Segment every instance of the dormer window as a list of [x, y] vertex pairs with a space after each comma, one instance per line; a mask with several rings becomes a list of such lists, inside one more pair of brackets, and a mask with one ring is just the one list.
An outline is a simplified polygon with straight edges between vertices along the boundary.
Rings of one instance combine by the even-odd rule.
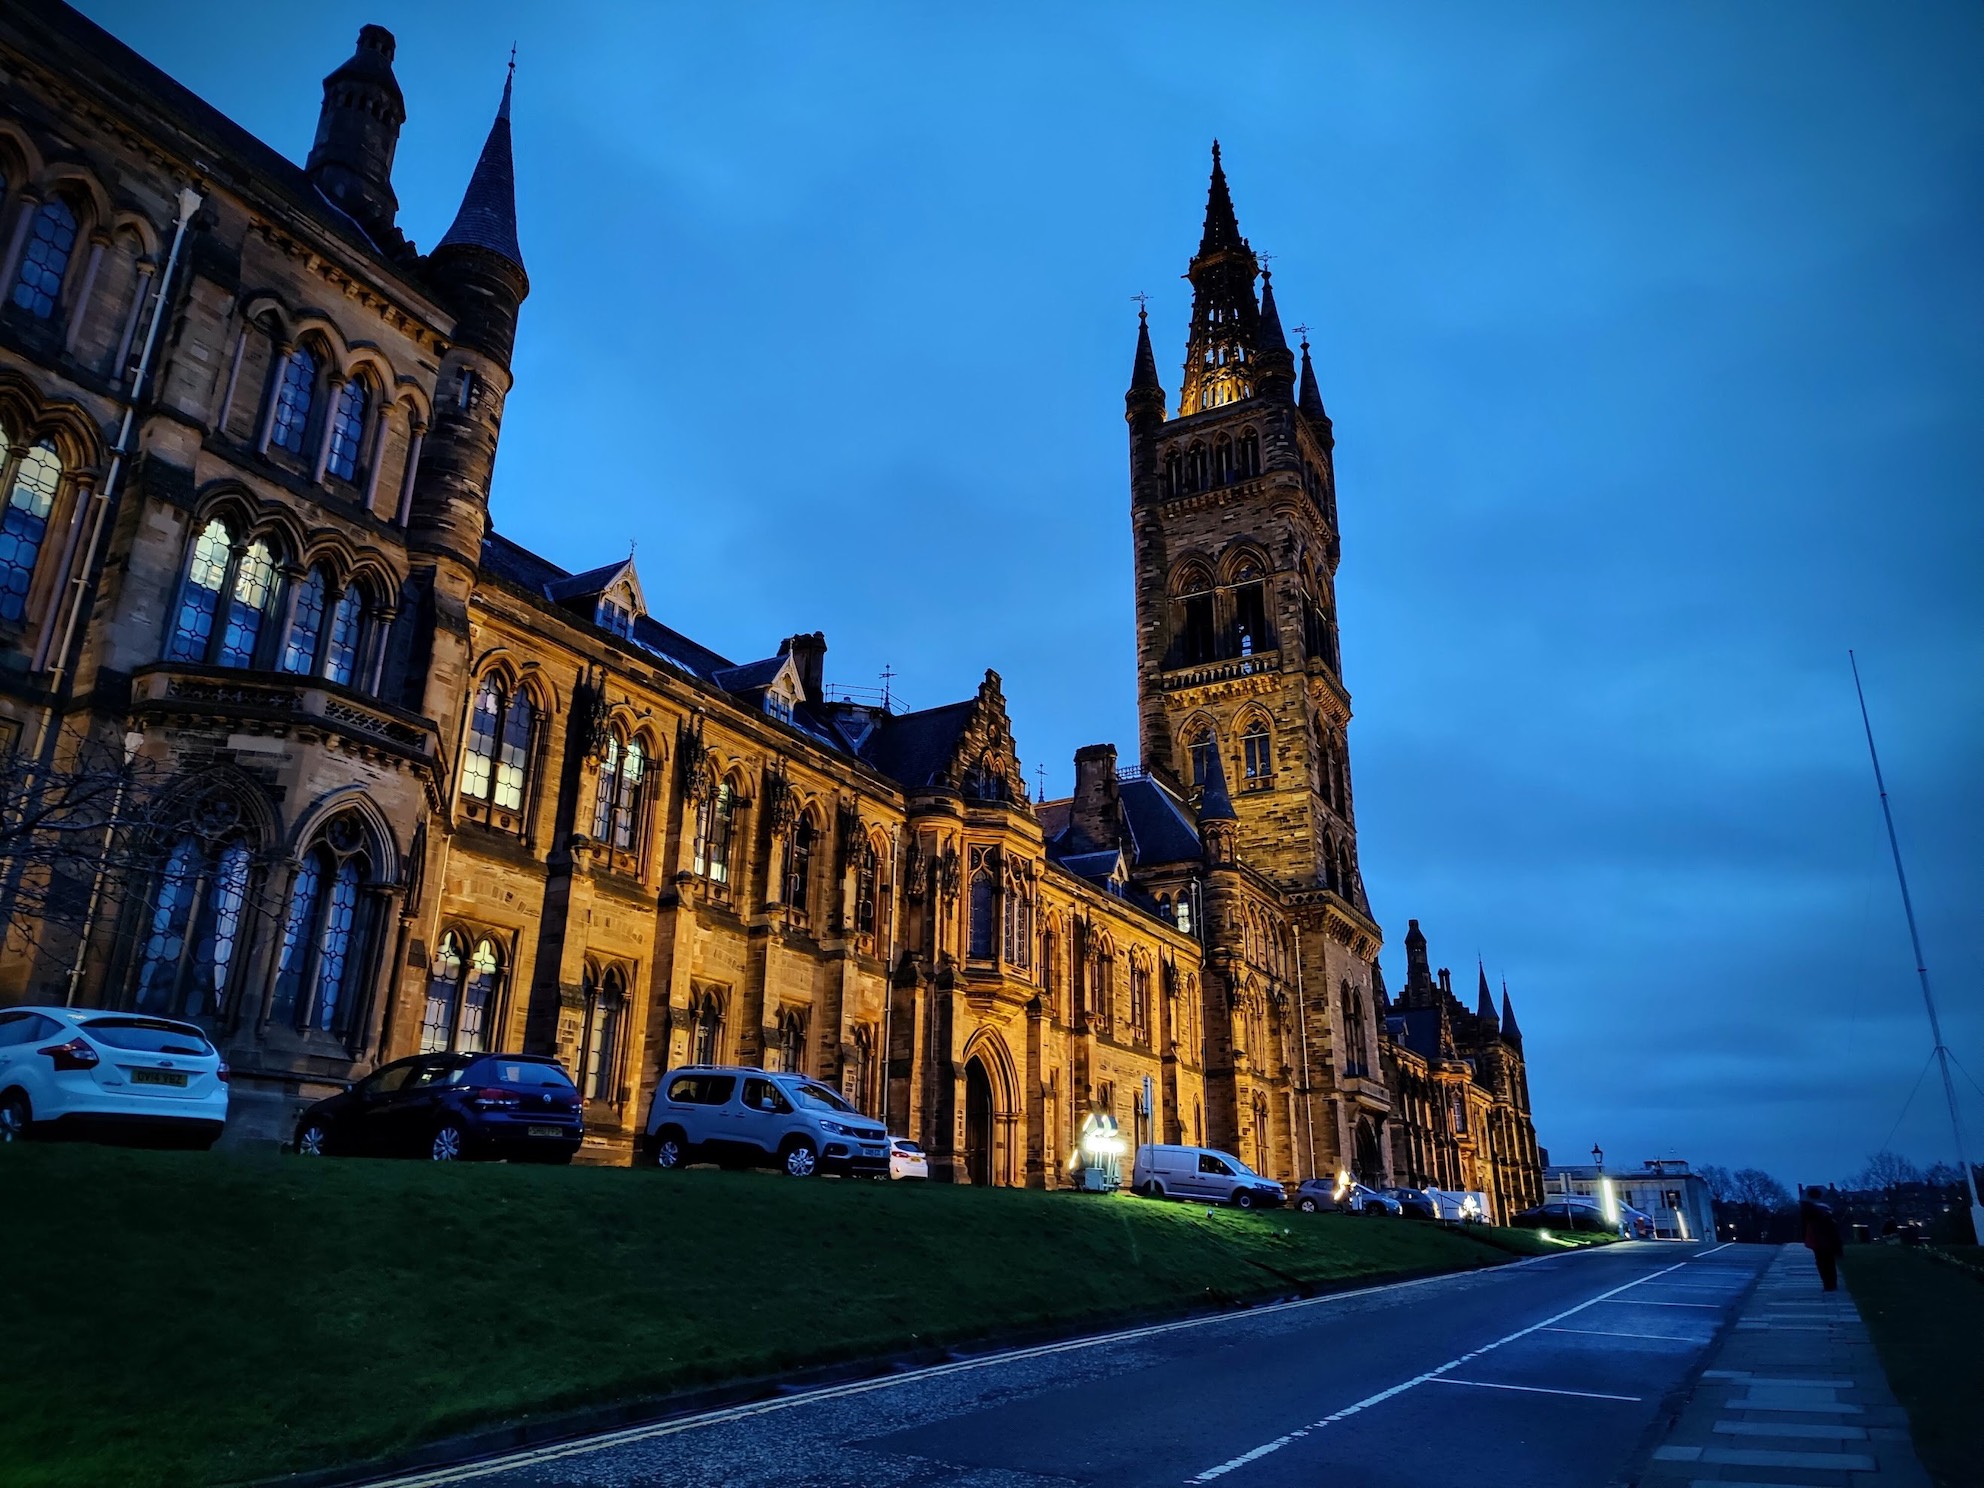
[[597, 610], [597, 623], [611, 634], [624, 639], [631, 639], [634, 616], [632, 610], [609, 598], [601, 597]]
[[769, 690], [766, 694], [764, 704], [767, 715], [779, 722], [790, 724], [793, 720], [793, 704], [790, 696], [777, 690]]

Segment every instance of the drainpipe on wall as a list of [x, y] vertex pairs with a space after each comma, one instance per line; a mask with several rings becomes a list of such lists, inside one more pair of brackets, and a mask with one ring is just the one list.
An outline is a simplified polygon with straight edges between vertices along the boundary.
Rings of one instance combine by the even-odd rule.
[[889, 931], [885, 961], [883, 1043], [881, 1051], [881, 1079], [880, 1120], [887, 1132], [889, 1123], [889, 1101], [892, 1078], [892, 1024], [894, 963], [898, 934], [901, 868], [899, 843], [902, 823], [898, 822], [891, 827], [890, 861], [891, 869]]
[[1297, 977], [1298, 1026], [1301, 1032], [1298, 1042], [1301, 1054], [1304, 1123], [1306, 1128], [1309, 1165], [1308, 1178], [1317, 1177], [1313, 1116], [1314, 1093], [1310, 1083], [1307, 1030], [1300, 937], [1298, 933], [1294, 938], [1295, 965]]

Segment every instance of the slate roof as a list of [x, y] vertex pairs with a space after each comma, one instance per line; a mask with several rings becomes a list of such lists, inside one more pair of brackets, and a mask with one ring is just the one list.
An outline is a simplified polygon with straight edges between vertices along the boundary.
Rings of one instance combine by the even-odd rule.
[[878, 770], [910, 788], [933, 785], [955, 756], [958, 744], [975, 706], [975, 698], [883, 719], [865, 742], [860, 755]]
[[768, 686], [785, 664], [786, 657], [776, 656], [722, 669], [712, 674], [710, 680], [727, 692], [740, 693]]
[[506, 80], [500, 105], [454, 221], [438, 243], [436, 249], [453, 246], [476, 247], [494, 253], [520, 268], [524, 267], [517, 237], [510, 115], [512, 78]]
[[1146, 777], [1121, 781], [1118, 798], [1135, 847], [1135, 860], [1140, 866], [1200, 860], [1204, 852], [1197, 829], [1183, 803], [1154, 778]]
[[548, 597], [560, 603], [601, 594], [627, 566], [627, 560], [623, 560], [547, 582], [544, 587]]

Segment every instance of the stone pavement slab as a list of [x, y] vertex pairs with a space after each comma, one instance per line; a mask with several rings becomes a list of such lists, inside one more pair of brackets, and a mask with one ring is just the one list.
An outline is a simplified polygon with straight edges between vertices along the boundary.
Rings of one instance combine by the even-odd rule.
[[1889, 1389], [1865, 1327], [1846, 1289], [1823, 1293], [1810, 1254], [1801, 1246], [1782, 1246], [1671, 1425], [1637, 1475], [1627, 1480], [1640, 1488], [1929, 1488], [1929, 1480], [1913, 1452], [1904, 1413]]

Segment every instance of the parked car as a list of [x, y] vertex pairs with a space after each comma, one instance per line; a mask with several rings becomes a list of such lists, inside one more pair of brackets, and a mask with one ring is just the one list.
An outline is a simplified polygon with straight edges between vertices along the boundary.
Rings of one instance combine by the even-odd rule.
[[442, 1161], [500, 1158], [559, 1164], [571, 1162], [584, 1135], [581, 1101], [572, 1080], [553, 1058], [519, 1054], [429, 1053], [393, 1061], [342, 1092], [307, 1107], [295, 1129], [294, 1150], [301, 1155], [417, 1156]]
[[124, 1136], [209, 1148], [223, 1130], [228, 1108], [228, 1068], [202, 1030], [190, 1023], [139, 1014], [54, 1006], [29, 1006], [0, 1010], [0, 1142], [43, 1134]]
[[1517, 1213], [1510, 1222], [1513, 1226], [1604, 1233], [1617, 1232], [1618, 1226], [1606, 1221], [1602, 1211], [1597, 1204], [1576, 1199], [1558, 1198]]
[[905, 1137], [890, 1136], [889, 1175], [892, 1179], [927, 1179], [929, 1174], [927, 1154], [917, 1143]]
[[1620, 1203], [1619, 1208], [1622, 1232], [1627, 1239], [1650, 1240], [1657, 1238], [1657, 1226], [1650, 1215], [1630, 1205]]
[[1409, 1187], [1392, 1187], [1384, 1192], [1397, 1202], [1404, 1217], [1428, 1220], [1438, 1220], [1441, 1216], [1441, 1207], [1434, 1196], [1423, 1190]]
[[1138, 1148], [1133, 1170], [1132, 1190], [1150, 1198], [1176, 1198], [1228, 1203], [1242, 1209], [1279, 1206], [1287, 1199], [1281, 1184], [1260, 1176], [1235, 1156], [1212, 1149], [1179, 1145], [1147, 1144]]
[[793, 1177], [810, 1177], [820, 1170], [883, 1178], [892, 1168], [890, 1139], [884, 1127], [863, 1116], [831, 1088], [804, 1076], [745, 1067], [691, 1066], [669, 1072], [655, 1093], [641, 1147], [651, 1165], [671, 1170], [699, 1160], [737, 1166], [777, 1166]]
[[1386, 1194], [1354, 1182], [1341, 1189], [1329, 1179], [1314, 1178], [1303, 1181], [1297, 1188], [1292, 1202], [1299, 1211], [1309, 1213], [1333, 1211], [1378, 1216], [1397, 1216], [1402, 1212], [1399, 1202]]

